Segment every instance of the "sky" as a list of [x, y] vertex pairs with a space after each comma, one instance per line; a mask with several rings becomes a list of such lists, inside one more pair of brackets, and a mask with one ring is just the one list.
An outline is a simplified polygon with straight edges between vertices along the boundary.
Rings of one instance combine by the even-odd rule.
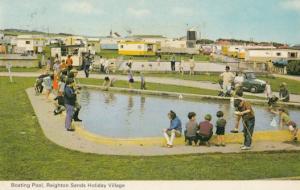
[[0, 29], [11, 28], [45, 31], [56, 33], [60, 32], [93, 36], [107, 36], [110, 30], [117, 32], [123, 36], [127, 35], [127, 30], [132, 30], [133, 34], [152, 34], [163, 35], [167, 37], [180, 37], [186, 35], [186, 29], [192, 27], [199, 31], [202, 38], [218, 39], [219, 38], [232, 38], [259, 41], [279, 42], [293, 44], [300, 44], [300, 0], [0, 0]]

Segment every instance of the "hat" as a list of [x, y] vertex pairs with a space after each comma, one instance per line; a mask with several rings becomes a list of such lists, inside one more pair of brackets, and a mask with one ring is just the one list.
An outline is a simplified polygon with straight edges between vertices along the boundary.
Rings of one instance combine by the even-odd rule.
[[211, 121], [212, 117], [210, 114], [206, 114], [205, 116], [205, 120]]

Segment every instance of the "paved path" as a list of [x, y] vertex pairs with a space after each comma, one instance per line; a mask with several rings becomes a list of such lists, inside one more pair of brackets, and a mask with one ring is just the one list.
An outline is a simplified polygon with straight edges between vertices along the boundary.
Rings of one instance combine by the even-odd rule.
[[[152, 83], [157, 83], [175, 85], [191, 87], [206, 89], [215, 90], [221, 90], [219, 85], [218, 84], [207, 81], [199, 81], [185, 80], [172, 78], [164, 77], [146, 77], [146, 81]], [[13, 73], [13, 76], [18, 77], [36, 77], [40, 75], [40, 73], [36, 72], [17, 72]], [[293, 102], [300, 102], [300, 95], [296, 95], [292, 94], [290, 96], [290, 101]], [[90, 74], [90, 78], [101, 79], [105, 79], [103, 78], [107, 75], [99, 74]], [[125, 75], [112, 75], [118, 79], [116, 80], [128, 80], [128, 77]], [[265, 97], [264, 93], [258, 93], [252, 94], [254, 93], [245, 92], [245, 94], [260, 97]], [[85, 78], [84, 72], [80, 71], [78, 75], [78, 78]], [[0, 72], [0, 76], [8, 76], [8, 72]], [[140, 77], [136, 76], [134, 81], [140, 81]], [[274, 92], [275, 96], [279, 96], [278, 92]]]
[[[114, 155], [127, 155], [142, 156], [165, 155], [187, 154], [196, 153], [213, 153], [217, 152], [226, 153], [237, 153], [241, 152], [238, 144], [230, 144], [225, 147], [203, 147], [177, 146], [171, 149], [159, 146], [141, 146], [137, 145], [125, 146], [126, 145], [118, 146], [98, 144], [87, 140], [80, 136], [74, 132], [69, 132], [65, 130], [64, 125], [64, 116], [54, 116], [53, 113], [54, 106], [53, 103], [45, 100], [45, 96], [36, 96], [33, 88], [26, 89], [26, 91], [45, 136], [53, 142], [68, 149], [77, 150], [82, 152], [91, 153]], [[277, 142], [259, 142], [254, 144], [252, 151], [264, 151], [287, 150], [300, 150], [300, 144], [293, 144]]]

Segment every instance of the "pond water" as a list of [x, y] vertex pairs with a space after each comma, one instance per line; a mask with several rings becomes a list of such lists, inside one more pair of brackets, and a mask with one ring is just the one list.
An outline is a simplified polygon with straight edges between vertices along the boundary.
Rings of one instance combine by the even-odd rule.
[[[158, 137], [162, 136], [162, 129], [169, 127], [169, 121], [167, 114], [170, 110], [174, 110], [182, 122], [183, 127], [188, 120], [187, 116], [188, 112], [194, 111], [197, 115], [197, 122], [202, 121], [206, 113], [212, 114], [213, 118], [212, 123], [215, 124], [216, 120], [216, 112], [221, 109], [225, 114], [224, 118], [227, 120], [226, 132], [229, 132], [234, 126], [235, 121], [234, 114], [234, 110], [229, 102], [219, 101], [197, 100], [173, 98], [167, 97], [142, 95], [122, 93], [114, 93], [105, 91], [88, 89], [83, 89], [80, 98], [80, 103], [82, 107], [80, 114], [80, 116], [83, 120], [83, 124], [86, 130], [95, 134], [111, 137], [127, 138], [146, 137]], [[255, 130], [275, 130], [278, 129], [271, 126], [270, 125], [273, 115], [267, 111], [265, 107], [253, 105], [256, 117], [256, 121]], [[300, 123], [300, 110], [294, 109], [289, 109], [291, 117], [296, 123]]]

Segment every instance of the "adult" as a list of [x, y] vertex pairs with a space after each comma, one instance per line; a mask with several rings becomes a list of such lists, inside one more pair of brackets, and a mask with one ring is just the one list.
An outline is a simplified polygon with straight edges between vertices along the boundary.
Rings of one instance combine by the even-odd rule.
[[72, 120], [74, 112], [74, 109], [77, 97], [76, 98], [76, 93], [74, 87], [74, 80], [70, 78], [68, 78], [66, 82], [66, 85], [64, 91], [64, 102], [66, 110], [65, 127], [67, 131], [74, 131], [74, 130], [71, 125], [72, 124]]
[[243, 82], [244, 82], [244, 78], [242, 72], [238, 72], [237, 74], [236, 72], [236, 75], [234, 79], [235, 90], [237, 91], [242, 88]]
[[168, 148], [172, 148], [173, 146], [173, 142], [175, 137], [180, 137], [182, 133], [182, 125], [180, 119], [177, 117], [175, 112], [171, 110], [168, 114], [168, 118], [170, 119], [170, 127], [166, 129], [163, 130], [163, 133], [165, 138], [167, 142], [167, 146]]
[[69, 54], [66, 60], [66, 65], [69, 67], [73, 65], [73, 62], [71, 54], [70, 56]]
[[91, 63], [90, 57], [87, 55], [84, 59], [84, 70], [86, 78], [90, 77], [89, 76], [89, 72]]
[[234, 104], [238, 111], [235, 112], [236, 115], [241, 117], [242, 119], [243, 124], [244, 142], [242, 146], [241, 145], [241, 150], [249, 150], [251, 149], [252, 139], [255, 123], [255, 115], [251, 105], [248, 101], [246, 101], [242, 98], [237, 98], [236, 100], [235, 98]]
[[207, 114], [204, 119], [206, 120], [199, 123], [199, 125], [198, 138], [200, 142], [200, 144], [204, 143], [205, 144], [208, 146], [210, 146], [209, 140], [210, 140], [213, 134], [213, 126], [210, 122], [212, 118], [213, 117], [209, 114]]
[[[79, 91], [81, 88], [78, 84], [78, 82], [76, 82], [76, 79], [78, 72], [76, 69], [72, 69], [69, 73], [68, 75], [68, 79], [73, 80], [73, 87], [75, 91], [75, 93], [79, 93]], [[76, 121], [81, 122], [82, 120], [78, 118], [81, 107], [77, 100], [78, 99], [76, 99], [74, 107], [75, 108], [74, 111], [75, 109], [73, 116], [74, 121]]]
[[105, 72], [104, 68], [104, 64], [105, 60], [101, 55], [100, 57], [100, 72], [104, 73]]
[[287, 88], [287, 85], [284, 81], [282, 84], [281, 82], [279, 93], [279, 99], [284, 102], [289, 102], [290, 98], [289, 92]]
[[234, 78], [235, 77], [233, 73], [231, 72], [230, 71], [230, 67], [228, 66], [225, 67], [225, 72], [224, 72], [219, 76], [222, 78], [223, 82], [223, 91], [224, 95], [229, 93], [230, 95], [231, 89], [231, 85]]
[[171, 71], [175, 71], [175, 65], [176, 61], [174, 53], [171, 57], [171, 62], [170, 60], [171, 64]]
[[49, 57], [46, 62], [46, 72], [50, 72], [51, 68], [51, 61], [50, 57]]
[[194, 75], [194, 71], [195, 65], [194, 59], [192, 56], [189, 60], [190, 74], [190, 75]]
[[66, 69], [67, 69], [68, 66], [67, 65], [65, 60], [63, 59], [61, 62], [60, 67], [61, 72], [62, 71]]

